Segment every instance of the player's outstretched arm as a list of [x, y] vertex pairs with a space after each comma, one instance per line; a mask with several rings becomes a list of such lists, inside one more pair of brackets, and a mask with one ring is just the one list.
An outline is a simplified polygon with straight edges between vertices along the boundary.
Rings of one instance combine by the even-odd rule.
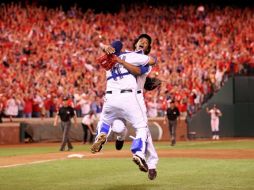
[[109, 45], [106, 45], [102, 43], [99, 43], [99, 47], [106, 53], [108, 54], [112, 54], [115, 53], [115, 48]]
[[142, 73], [140, 67], [135, 66], [123, 60], [118, 57], [116, 57], [116, 61], [124, 66], [128, 71], [134, 75], [141, 75]]

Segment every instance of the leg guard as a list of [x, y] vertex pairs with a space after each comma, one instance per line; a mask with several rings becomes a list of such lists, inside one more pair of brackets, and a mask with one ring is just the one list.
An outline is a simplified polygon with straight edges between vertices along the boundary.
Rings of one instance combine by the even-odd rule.
[[133, 141], [131, 148], [132, 153], [134, 154], [133, 157], [133, 162], [138, 165], [140, 170], [144, 172], [146, 172], [148, 171], [148, 167], [145, 159], [145, 155], [147, 142], [148, 128], [146, 127], [142, 128], [140, 128], [136, 130], [136, 137]]
[[134, 139], [132, 145], [131, 146], [131, 150], [134, 155], [137, 151], [142, 151], [142, 145], [143, 147], [141, 138], [137, 138], [139, 139]]
[[101, 123], [100, 132], [98, 133], [103, 133], [108, 134], [110, 129], [110, 125], [107, 124], [103, 122]]
[[147, 142], [148, 134], [148, 128], [146, 127], [144, 128], [140, 128], [136, 130], [136, 137], [134, 141], [133, 142], [133, 147], [131, 149], [132, 152], [136, 152], [134, 154], [139, 156], [140, 158], [145, 159], [146, 146]]

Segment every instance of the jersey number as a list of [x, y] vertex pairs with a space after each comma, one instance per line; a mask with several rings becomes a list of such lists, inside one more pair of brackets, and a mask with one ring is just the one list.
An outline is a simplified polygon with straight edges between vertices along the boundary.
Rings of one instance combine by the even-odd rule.
[[[118, 64], [111, 69], [111, 74], [114, 80], [117, 80], [117, 77], [120, 77], [121, 80], [123, 77], [123, 76], [120, 69], [119, 64]], [[126, 58], [126, 56], [124, 56], [123, 55], [122, 60], [125, 60]]]

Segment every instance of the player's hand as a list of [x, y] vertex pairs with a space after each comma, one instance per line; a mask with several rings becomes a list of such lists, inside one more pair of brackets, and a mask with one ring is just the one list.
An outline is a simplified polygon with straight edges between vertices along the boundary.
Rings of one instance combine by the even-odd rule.
[[54, 123], [53, 126], [56, 127], [57, 125], [57, 123]]
[[111, 54], [115, 53], [115, 48], [111, 47], [113, 46], [106, 45], [104, 46], [104, 50], [107, 54]]

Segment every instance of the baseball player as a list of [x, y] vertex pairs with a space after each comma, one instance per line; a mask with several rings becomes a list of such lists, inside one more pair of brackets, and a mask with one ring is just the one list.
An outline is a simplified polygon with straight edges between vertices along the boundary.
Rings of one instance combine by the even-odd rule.
[[206, 108], [207, 113], [210, 114], [211, 118], [211, 123], [212, 139], [214, 140], [218, 140], [219, 138], [219, 117], [223, 116], [222, 115], [221, 111], [217, 108], [216, 104], [215, 104], [212, 106], [214, 107], [209, 110], [209, 108]]
[[[146, 156], [148, 168], [148, 176], [151, 180], [155, 179], [157, 175], [156, 166], [158, 162], [158, 156], [155, 149], [153, 144], [151, 135], [149, 130], [147, 141], [146, 140], [147, 148], [145, 154]], [[111, 131], [117, 134], [116, 144], [115, 145], [117, 150], [118, 150], [122, 149], [127, 132], [126, 123], [122, 120], [115, 120], [112, 126]], [[142, 74], [142, 75], [137, 76], [138, 91], [137, 98], [141, 109], [145, 118], [146, 124], [148, 121], [146, 113], [148, 113], [147, 112], [144, 100], [143, 91], [145, 81], [147, 76], [151, 70], [151, 66], [148, 66], [147, 72]], [[151, 42], [152, 40], [150, 36], [146, 34], [141, 34], [135, 41], [133, 46], [137, 52], [148, 54], [149, 54], [151, 47]], [[143, 171], [142, 167], [140, 170]]]
[[[91, 148], [91, 152], [94, 153], [99, 152], [103, 145], [106, 141], [107, 135], [114, 120], [119, 118], [123, 118], [127, 120], [133, 126], [136, 131], [136, 137], [133, 141], [132, 145], [131, 150], [133, 154], [133, 161], [139, 166], [140, 170], [147, 172], [148, 168], [145, 159], [146, 141], [148, 137], [149, 131], [147, 126], [146, 117], [142, 111], [137, 98], [137, 93], [139, 93], [135, 75], [140, 75], [147, 72], [146, 64], [155, 64], [155, 59], [146, 55], [135, 53], [137, 52], [127, 52], [119, 54], [119, 50], [115, 52], [120, 56], [116, 59], [118, 63], [110, 70], [106, 72], [107, 80], [107, 88], [105, 97], [105, 101], [100, 119], [100, 123], [97, 127], [98, 134], [94, 143]], [[129, 106], [130, 102], [132, 103], [132, 106]], [[119, 49], [123, 48], [121, 46]], [[131, 63], [132, 65], [128, 64]]]

